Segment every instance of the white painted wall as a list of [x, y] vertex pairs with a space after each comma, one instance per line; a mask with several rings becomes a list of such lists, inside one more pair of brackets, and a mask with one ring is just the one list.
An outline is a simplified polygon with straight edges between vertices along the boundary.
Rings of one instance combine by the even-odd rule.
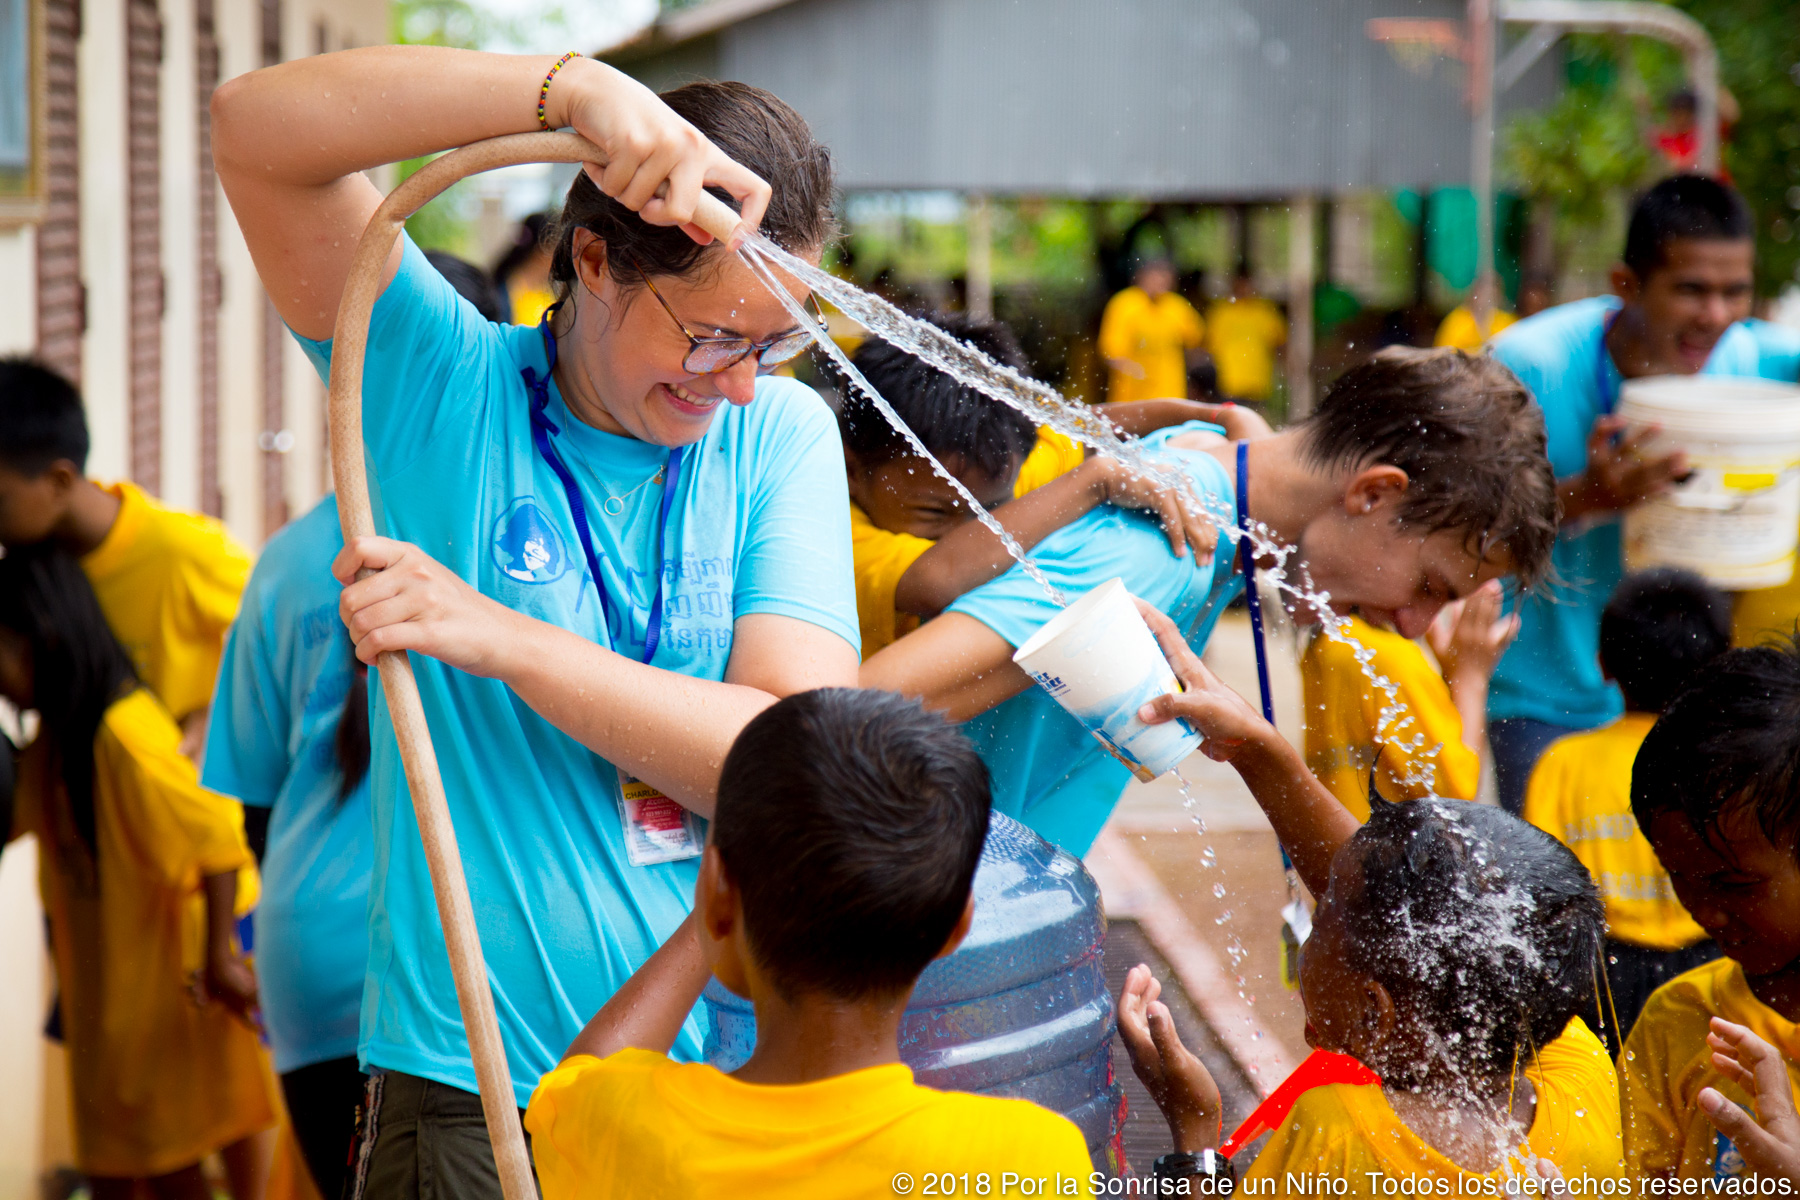
[[0, 354], [31, 353], [35, 343], [35, 239], [33, 226], [0, 228], [0, 284]]
[[198, 136], [196, 121], [194, 13], [193, 0], [158, 0], [165, 33], [160, 83], [161, 253], [165, 285], [165, 309], [162, 333], [161, 496], [170, 505], [191, 509], [199, 508], [199, 313], [198, 238], [196, 209]]
[[[220, 316], [220, 401], [221, 483], [225, 520], [240, 542], [254, 548], [262, 541], [261, 458], [255, 447], [260, 429], [262, 319], [264, 294], [248, 252], [222, 193], [219, 200], [219, 256], [223, 285], [222, 310]], [[259, 6], [251, 0], [228, 0], [216, 6], [216, 29], [220, 47], [221, 77], [227, 79], [260, 66]]]
[[43, 1132], [41, 1106], [43, 1067], [41, 1032], [44, 1014], [45, 956], [42, 919], [37, 890], [37, 845], [29, 836], [9, 845], [0, 856], [0, 977], [6, 984], [0, 991], [0, 1064], [4, 1064], [6, 1086], [0, 1089], [0, 1200], [30, 1200], [38, 1195], [39, 1158]]
[[128, 425], [128, 310], [127, 177], [125, 19], [123, 0], [85, 0], [77, 58], [81, 88], [80, 115], [81, 259], [87, 294], [87, 325], [82, 354], [82, 390], [88, 413], [92, 446], [88, 473], [103, 479], [124, 478], [129, 466]]

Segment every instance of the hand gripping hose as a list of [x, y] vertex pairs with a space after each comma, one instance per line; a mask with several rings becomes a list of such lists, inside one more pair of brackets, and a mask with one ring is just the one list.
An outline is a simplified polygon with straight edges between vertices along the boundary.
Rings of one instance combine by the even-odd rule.
[[[536, 1192], [460, 857], [430, 733], [407, 654], [385, 651], [377, 663], [424, 849], [505, 1200], [532, 1200]], [[361, 417], [363, 367], [372, 308], [381, 291], [384, 268], [407, 218], [462, 177], [527, 162], [605, 162], [601, 150], [573, 132], [516, 133], [479, 142], [442, 155], [406, 180], [387, 197], [370, 220], [355, 251], [336, 318], [329, 384], [330, 447], [339, 514], [345, 540], [375, 534], [366, 476]], [[712, 194], [703, 192], [695, 223], [725, 243], [739, 224], [739, 216]]]

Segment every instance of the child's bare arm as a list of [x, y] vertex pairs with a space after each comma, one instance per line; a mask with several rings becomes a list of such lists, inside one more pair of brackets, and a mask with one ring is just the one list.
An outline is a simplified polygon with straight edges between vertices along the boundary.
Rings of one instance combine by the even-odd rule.
[[[536, 105], [542, 97], [549, 129], [571, 125], [601, 148], [607, 163], [586, 168], [599, 188], [656, 225], [690, 221], [704, 185], [720, 185], [743, 202], [744, 229], [755, 228], [769, 199], [769, 185], [728, 158], [640, 83], [599, 62], [577, 59], [560, 68], [544, 93], [554, 56], [485, 54], [433, 46], [371, 46], [301, 59], [235, 77], [219, 88], [212, 99], [213, 154], [219, 178], [272, 300], [285, 321], [303, 337], [328, 338], [358, 238], [382, 197], [361, 171], [482, 139], [540, 128]], [[398, 268], [398, 247], [388, 261], [384, 283]]]
[[207, 949], [205, 964], [194, 983], [194, 999], [202, 1006], [216, 999], [241, 1019], [249, 1023], [258, 1004], [258, 991], [255, 977], [247, 962], [237, 951], [233, 937], [236, 922], [237, 870], [231, 870], [203, 877], [202, 886], [206, 907]]
[[936, 618], [876, 653], [861, 665], [858, 685], [921, 699], [927, 708], [944, 713], [951, 721], [965, 721], [1033, 687], [1030, 677], [1012, 661], [1013, 646], [982, 622], [963, 613], [950, 612]]
[[1702, 1088], [1697, 1101], [1710, 1122], [1733, 1142], [1755, 1173], [1800, 1184], [1800, 1116], [1796, 1112], [1788, 1069], [1779, 1051], [1747, 1028], [1714, 1017], [1708, 1039], [1713, 1051], [1712, 1062], [1722, 1073], [1752, 1092], [1760, 1121], [1713, 1088]]
[[1228, 762], [1237, 770], [1268, 817], [1306, 887], [1316, 896], [1323, 896], [1328, 888], [1332, 858], [1357, 830], [1359, 823], [1307, 768], [1300, 753], [1244, 699], [1216, 678], [1201, 662], [1166, 615], [1140, 600], [1139, 607], [1186, 691], [1174, 696], [1161, 696], [1144, 706], [1140, 717], [1151, 724], [1183, 717], [1205, 736], [1201, 750], [1214, 760]]
[[[992, 515], [1026, 551], [1055, 531], [1103, 503], [1148, 510], [1160, 518], [1175, 556], [1185, 556], [1190, 546], [1198, 553], [1210, 554], [1217, 540], [1217, 527], [1190, 498], [1169, 487], [1134, 476], [1117, 460], [1092, 458], [1057, 479], [993, 510]], [[923, 616], [935, 616], [966, 592], [1001, 575], [1014, 561], [998, 537], [981, 522], [970, 520], [943, 537], [911, 564], [895, 588], [895, 608]]]
[[1138, 964], [1128, 974], [1118, 1002], [1118, 1027], [1135, 1071], [1168, 1122], [1177, 1152], [1194, 1153], [1220, 1145], [1223, 1103], [1219, 1089], [1202, 1062], [1183, 1046], [1167, 1006], [1159, 1000], [1160, 984], [1145, 964]]
[[1120, 433], [1129, 436], [1141, 436], [1160, 429], [1190, 421], [1203, 421], [1221, 426], [1232, 441], [1253, 440], [1271, 435], [1272, 431], [1266, 420], [1252, 410], [1230, 403], [1211, 403], [1172, 398], [1109, 403], [1100, 409]]
[[589, 1022], [568, 1048], [563, 1059], [583, 1055], [605, 1058], [623, 1049], [633, 1048], [665, 1052], [672, 1047], [685, 1020], [699, 998], [711, 974], [701, 950], [692, 913], [646, 962], [624, 983]]

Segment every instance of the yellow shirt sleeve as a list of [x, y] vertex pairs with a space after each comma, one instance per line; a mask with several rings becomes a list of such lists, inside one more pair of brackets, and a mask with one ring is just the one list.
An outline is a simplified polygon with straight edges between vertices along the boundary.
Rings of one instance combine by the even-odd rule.
[[1321, 634], [1315, 635], [1301, 659], [1305, 728], [1302, 745], [1310, 770], [1361, 821], [1369, 814], [1368, 780], [1375, 767], [1382, 795], [1395, 800], [1416, 799], [1428, 793], [1422, 782], [1408, 778], [1423, 777], [1430, 766], [1437, 796], [1473, 800], [1479, 785], [1480, 759], [1463, 741], [1463, 726], [1446, 683], [1426, 654], [1415, 642], [1352, 617], [1348, 635], [1374, 651], [1372, 668], [1394, 684], [1409, 725], [1391, 731], [1386, 742], [1377, 747], [1376, 735], [1386, 697], [1365, 677], [1352, 649]]
[[1038, 431], [1037, 441], [1023, 464], [1015, 483], [1014, 498], [1024, 495], [1082, 465], [1086, 457], [1084, 448], [1073, 439], [1047, 426], [1041, 426]]
[[1285, 345], [1288, 337], [1288, 324], [1277, 306], [1269, 301], [1263, 300], [1264, 330], [1267, 343], [1271, 348]]
[[[570, 1200], [591, 1195], [592, 1179], [621, 1176], [618, 1141], [609, 1135], [617, 1112], [632, 1110], [648, 1090], [655, 1067], [668, 1062], [667, 1057], [640, 1050], [625, 1050], [604, 1060], [588, 1055], [571, 1056], [540, 1079], [523, 1118], [543, 1200]], [[655, 1147], [644, 1147], [646, 1159], [640, 1165], [645, 1182], [659, 1177], [651, 1158]]]
[[1678, 986], [1685, 975], [1654, 992], [1627, 1037], [1618, 1063], [1626, 1169], [1637, 1176], [1676, 1174], [1682, 1166], [1695, 1124], [1708, 1127], [1703, 1114], [1691, 1109], [1683, 1094], [1682, 1076], [1689, 1073], [1704, 1044], [1707, 1017]]
[[112, 631], [129, 652], [142, 682], [157, 696], [177, 721], [209, 705], [228, 633], [250, 573], [251, 558], [220, 522], [208, 517], [167, 508], [130, 483], [111, 488], [120, 500], [119, 516], [101, 545], [81, 560]]
[[1675, 950], [1695, 944], [1707, 935], [1676, 898], [1670, 879], [1635, 820], [1631, 807], [1631, 775], [1637, 752], [1655, 720], [1650, 714], [1628, 713], [1608, 726], [1559, 739], [1542, 754], [1527, 784], [1523, 818], [1562, 841], [1586, 867], [1598, 886], [1605, 908], [1609, 936], [1632, 944], [1659, 950]]
[[1179, 322], [1183, 344], [1190, 349], [1197, 349], [1203, 346], [1205, 341], [1205, 326], [1204, 319], [1195, 307], [1184, 297], [1178, 296], [1174, 297], [1179, 303]]
[[1127, 359], [1136, 347], [1139, 336], [1139, 325], [1146, 310], [1142, 292], [1134, 288], [1127, 288], [1111, 298], [1104, 308], [1098, 338], [1098, 348], [1103, 359]]
[[109, 707], [95, 744], [96, 789], [123, 798], [118, 808], [125, 843], [142, 873], [179, 892], [197, 888], [202, 877], [239, 871], [237, 904], [240, 914], [254, 907], [260, 884], [245, 836], [242, 809], [237, 802], [199, 786], [195, 765], [179, 752], [180, 730], [161, 705], [147, 692], [140, 689]]
[[854, 578], [864, 660], [918, 625], [916, 615], [899, 613], [895, 606], [896, 586], [913, 563], [936, 543], [932, 540], [885, 530], [874, 525], [858, 505], [850, 504]]

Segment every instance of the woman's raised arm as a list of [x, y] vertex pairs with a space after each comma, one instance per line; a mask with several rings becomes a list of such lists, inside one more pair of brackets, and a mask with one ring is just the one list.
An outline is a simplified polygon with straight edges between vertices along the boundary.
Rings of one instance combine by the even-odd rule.
[[[383, 164], [426, 155], [486, 138], [539, 129], [537, 103], [555, 56], [508, 56], [436, 47], [380, 46], [304, 58], [237, 77], [222, 85], [212, 97], [213, 149], [217, 172], [264, 283], [283, 319], [303, 337], [330, 338], [354, 247], [382, 196], [361, 172]], [[720, 186], [741, 202], [746, 232], [757, 226], [771, 194], [768, 184], [727, 157], [641, 84], [604, 64], [575, 58], [556, 71], [546, 98], [545, 119], [550, 129], [571, 126], [603, 150], [607, 163], [586, 168], [598, 187], [656, 225], [688, 225], [704, 186]], [[397, 246], [387, 265], [390, 280], [400, 261]], [[704, 244], [709, 236], [691, 227], [688, 231]]]

